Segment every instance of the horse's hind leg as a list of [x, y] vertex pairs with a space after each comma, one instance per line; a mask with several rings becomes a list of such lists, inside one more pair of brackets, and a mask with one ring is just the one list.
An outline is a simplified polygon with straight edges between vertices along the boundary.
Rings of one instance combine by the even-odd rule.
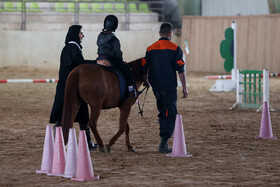
[[104, 145], [102, 140], [97, 129], [97, 121], [101, 111], [101, 108], [93, 107], [91, 107], [91, 115], [89, 125], [93, 133], [99, 147], [100, 152], [104, 152]]

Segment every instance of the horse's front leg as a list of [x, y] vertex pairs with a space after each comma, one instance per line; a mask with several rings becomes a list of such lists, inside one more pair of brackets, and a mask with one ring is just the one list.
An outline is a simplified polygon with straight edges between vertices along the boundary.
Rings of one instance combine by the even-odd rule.
[[130, 128], [128, 123], [127, 122], [125, 130], [126, 140], [126, 144], [128, 148], [128, 151], [132, 152], [136, 152], [134, 148], [132, 146], [130, 142], [129, 135]]
[[[119, 129], [118, 131], [113, 137], [110, 141], [108, 145], [107, 144], [107, 149], [109, 153], [110, 151], [111, 146], [116, 142], [116, 140], [124, 133], [122, 132], [126, 131], [127, 121], [131, 108], [131, 105], [130, 107], [120, 107], [120, 114], [119, 125]], [[130, 146], [132, 147], [131, 144]], [[129, 143], [129, 140], [128, 141]]]

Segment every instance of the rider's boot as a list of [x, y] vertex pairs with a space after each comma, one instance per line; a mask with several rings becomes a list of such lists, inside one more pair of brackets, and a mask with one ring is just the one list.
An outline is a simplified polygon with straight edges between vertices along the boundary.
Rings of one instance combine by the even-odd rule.
[[136, 90], [133, 85], [129, 85], [131, 86], [128, 86], [128, 97], [137, 98], [137, 94]]

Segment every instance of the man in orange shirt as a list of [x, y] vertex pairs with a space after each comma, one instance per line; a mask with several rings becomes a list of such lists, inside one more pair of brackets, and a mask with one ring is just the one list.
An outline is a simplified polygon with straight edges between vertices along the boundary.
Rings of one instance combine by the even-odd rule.
[[158, 117], [159, 117], [160, 133], [161, 141], [158, 149], [159, 153], [168, 153], [173, 151], [168, 145], [168, 140], [172, 135], [174, 130], [177, 111], [177, 76], [176, 72], [178, 71], [179, 76], [182, 86], [183, 98], [186, 98], [188, 95], [186, 84], [186, 79], [184, 69], [183, 53], [180, 47], [174, 43], [170, 41], [172, 36], [173, 28], [170, 23], [163, 23], [160, 28], [159, 33], [161, 38], [156, 42], [147, 48], [145, 57], [142, 61], [142, 71], [145, 85], [151, 85], [155, 96], [157, 101], [157, 108], [159, 112]]

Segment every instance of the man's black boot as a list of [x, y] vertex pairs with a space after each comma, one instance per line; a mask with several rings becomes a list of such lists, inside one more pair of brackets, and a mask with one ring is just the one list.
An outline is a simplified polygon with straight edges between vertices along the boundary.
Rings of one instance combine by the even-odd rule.
[[168, 142], [168, 138], [161, 137], [161, 143], [160, 141], [158, 152], [163, 154], [172, 152], [172, 148], [169, 147]]

